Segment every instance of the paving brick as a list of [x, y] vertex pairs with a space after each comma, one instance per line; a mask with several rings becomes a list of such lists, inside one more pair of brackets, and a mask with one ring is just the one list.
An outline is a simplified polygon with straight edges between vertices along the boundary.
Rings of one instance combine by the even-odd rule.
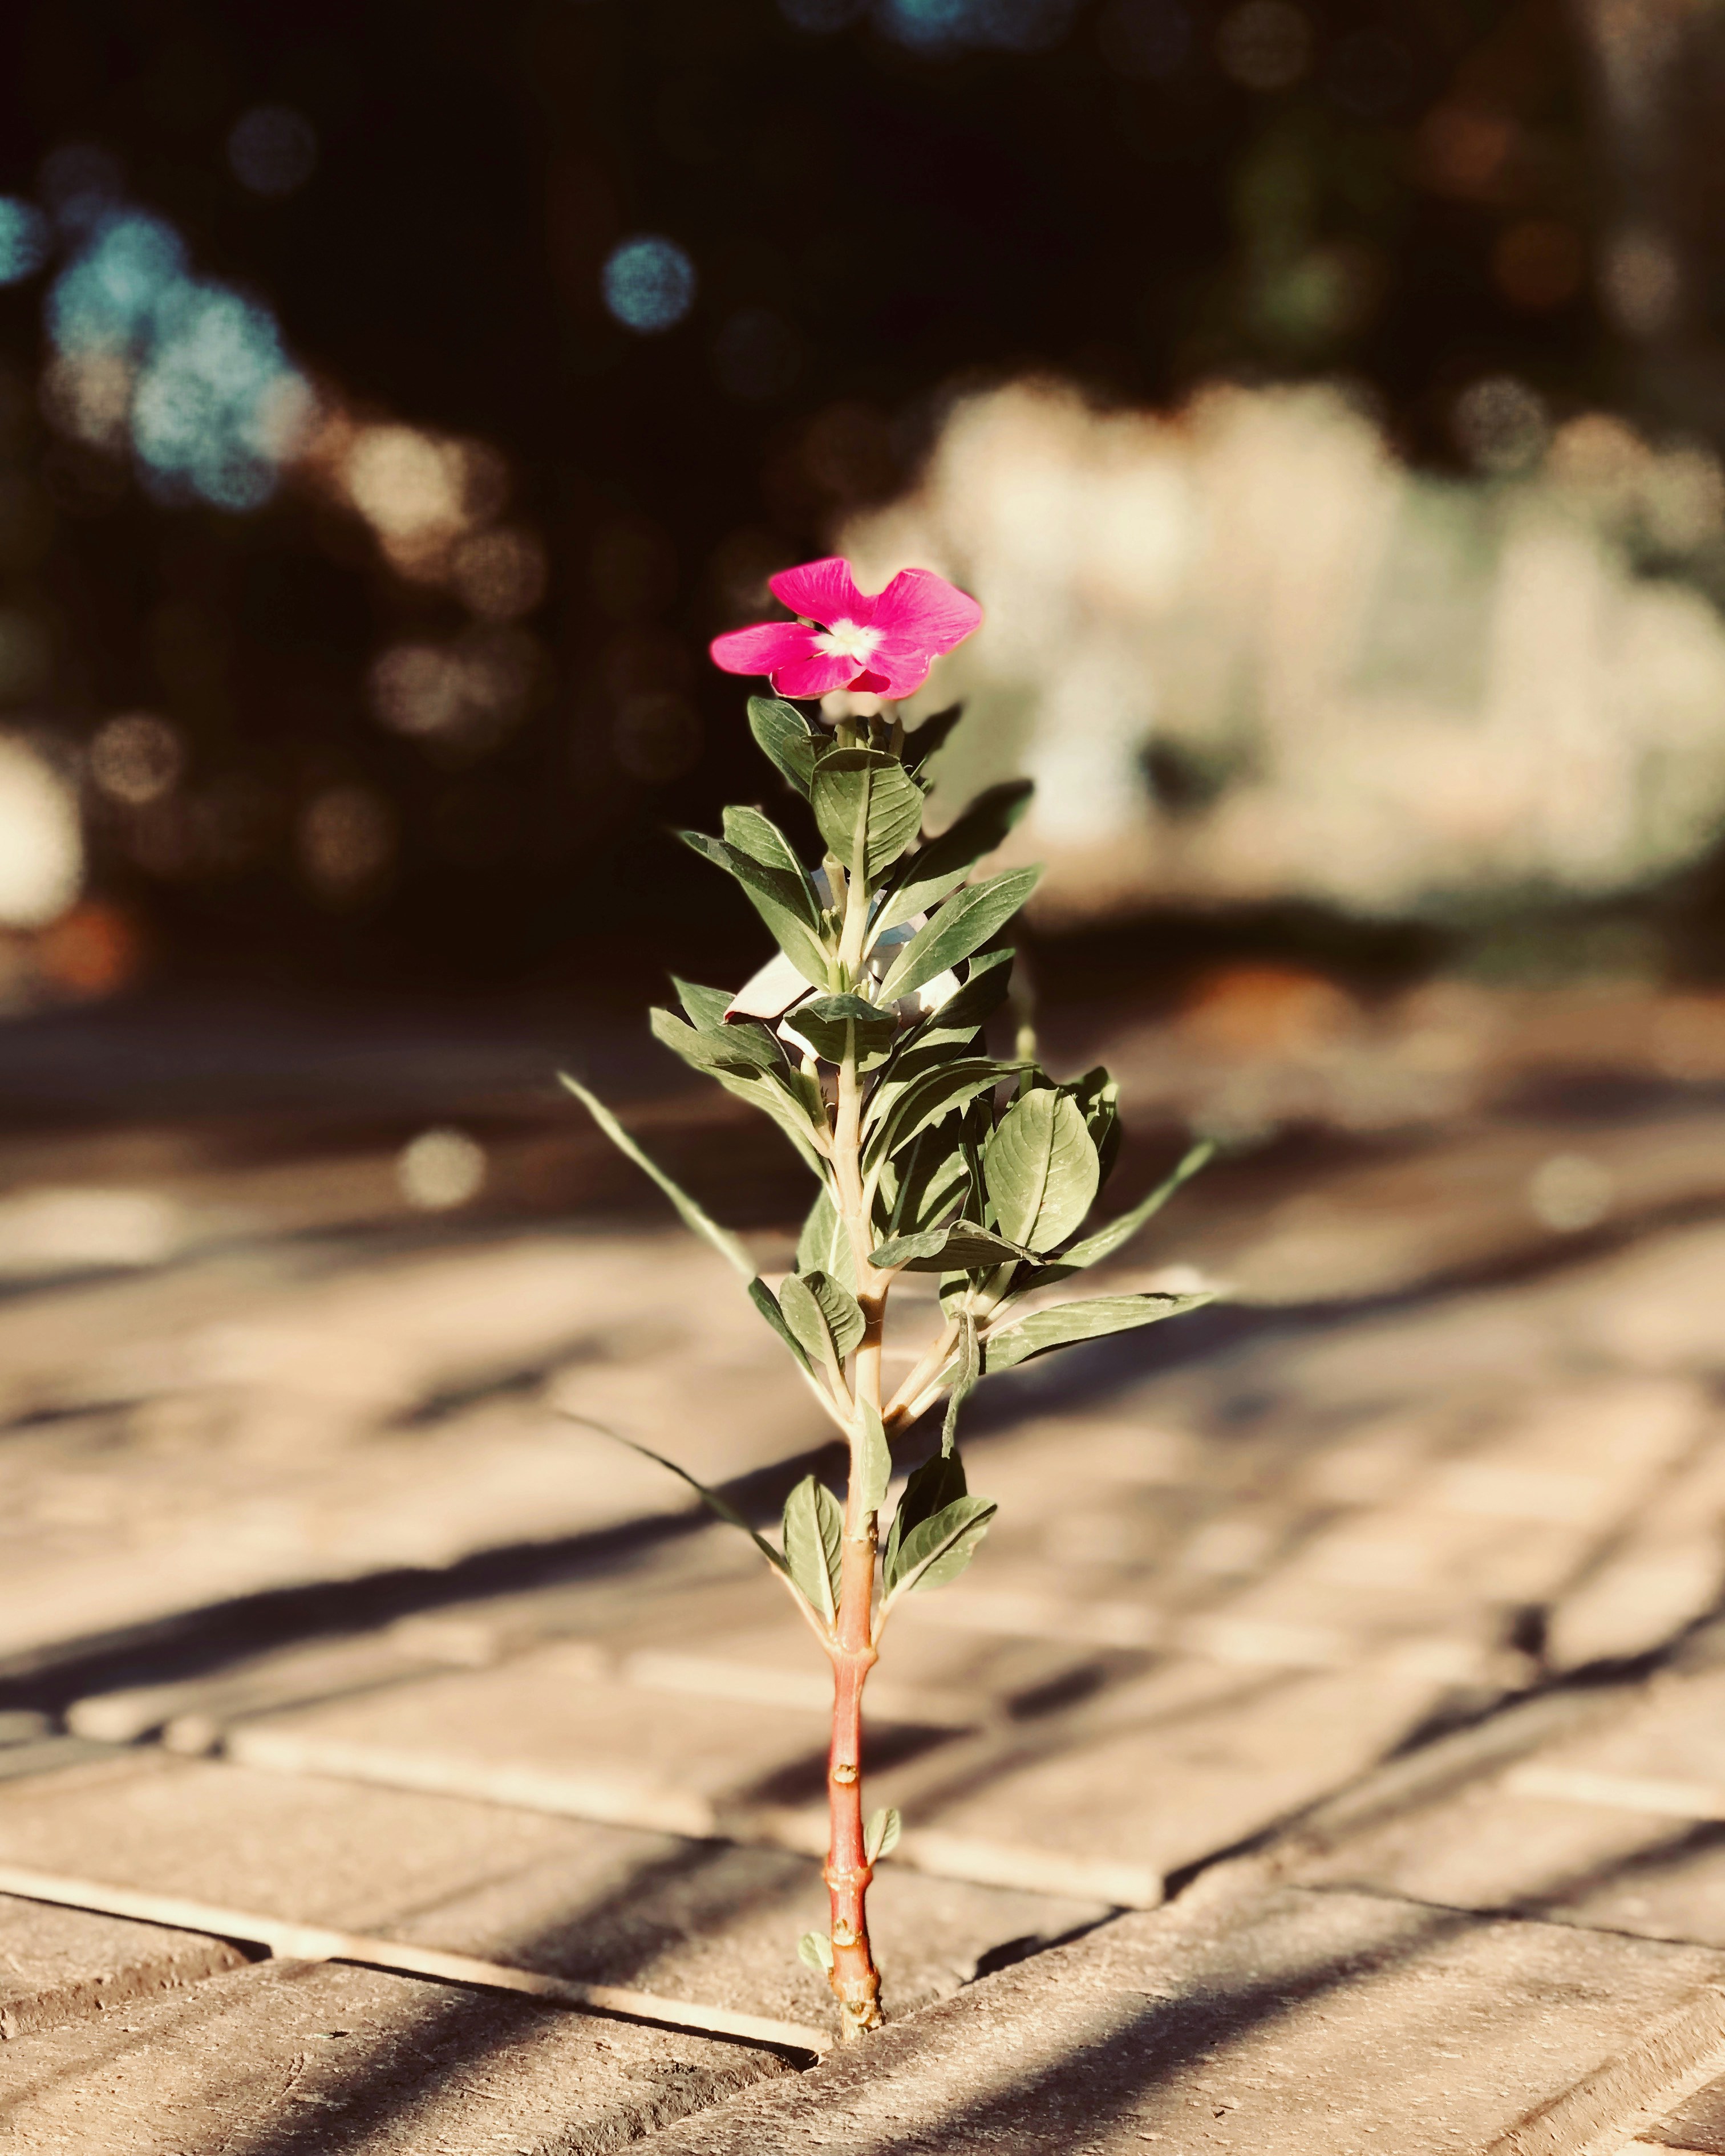
[[798, 2081], [754, 2091], [660, 2134], [655, 2156], [753, 2156], [763, 2148], [843, 2151], [860, 2156], [957, 2156], [1006, 2147], [1016, 2156], [1137, 2156], [1146, 2144], [1173, 2151], [1235, 2150], [1256, 2156], [1566, 2156], [1705, 2054], [1725, 2035], [1725, 1957], [1531, 1922], [1493, 1922], [1364, 1895], [1282, 1891], [1251, 1908], [1179, 1904], [1158, 1916], [1126, 1917], [1079, 1943], [993, 1977], [855, 2051], [842, 2050]]
[[[823, 1984], [796, 1958], [798, 1935], [823, 1923], [827, 1903], [817, 1861], [788, 1851], [699, 1842], [469, 1801], [309, 1777], [292, 1778], [155, 1753], [70, 1789], [0, 1793], [0, 1860], [283, 1917], [400, 1939], [586, 1981], [620, 1984], [777, 2018], [823, 2022], [830, 2007]], [[883, 1866], [870, 1901], [891, 2005], [896, 2011], [953, 1990], [983, 1965], [1101, 1919], [1107, 1905], [1094, 1897], [1042, 1896], [913, 1876], [891, 1861]]]
[[508, 1998], [339, 1965], [270, 1962], [213, 1979], [187, 1992], [0, 2047], [0, 2109], [8, 2146], [28, 2152], [67, 2150], [90, 2156], [316, 2156], [362, 2151], [382, 2156], [494, 2156], [552, 2149], [575, 2156], [616, 2147], [750, 2083], [787, 2071], [775, 2056], [753, 2049]]
[[244, 1965], [246, 1957], [226, 1942], [192, 1933], [13, 1897], [0, 1896], [0, 2037], [13, 2038], [101, 2013], [126, 2002]]

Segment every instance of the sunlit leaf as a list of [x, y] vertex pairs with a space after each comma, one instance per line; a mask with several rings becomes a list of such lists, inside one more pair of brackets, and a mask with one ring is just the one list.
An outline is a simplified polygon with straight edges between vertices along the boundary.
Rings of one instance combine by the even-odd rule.
[[897, 1808], [884, 1808], [875, 1811], [870, 1818], [865, 1831], [865, 1851], [866, 1861], [871, 1866], [891, 1854], [899, 1843], [901, 1832], [901, 1818]]
[[1098, 1158], [1100, 1185], [1106, 1185], [1117, 1153], [1122, 1132], [1118, 1107], [1119, 1083], [1100, 1065], [1063, 1088], [1072, 1096], [1082, 1113]]
[[906, 863], [874, 926], [876, 932], [904, 923], [948, 896], [981, 859], [997, 850], [1021, 817], [1033, 791], [1032, 781], [1020, 780], [991, 788], [983, 793], [947, 830], [925, 845]]
[[1045, 1086], [1024, 1095], [1008, 1109], [988, 1142], [983, 1157], [984, 1174], [999, 1233], [1011, 1240], [1044, 1252], [1053, 1248], [1080, 1227], [1097, 1192], [1100, 1173], [1098, 1158], [1081, 1111], [1069, 1094]]
[[880, 1186], [881, 1204], [876, 1208], [883, 1236], [916, 1234], [961, 1210], [970, 1192], [972, 1179], [962, 1114], [951, 1112], [924, 1130], [882, 1168]]
[[898, 1269], [924, 1272], [940, 1272], [959, 1267], [970, 1271], [1022, 1259], [1037, 1265], [1042, 1262], [1034, 1251], [1004, 1239], [968, 1219], [960, 1219], [941, 1227], [893, 1238], [873, 1250], [870, 1261], [878, 1270]]
[[880, 1413], [869, 1401], [857, 1402], [863, 1437], [860, 1447], [859, 1502], [864, 1512], [877, 1512], [885, 1501], [891, 1475], [891, 1452]]
[[820, 900], [798, 855], [785, 835], [761, 812], [750, 807], [728, 807], [723, 811], [722, 825], [726, 842], [764, 868], [783, 875], [803, 887], [806, 920], [818, 927], [820, 916]]
[[776, 1042], [757, 1024], [747, 1022], [704, 1029], [689, 1024], [670, 1012], [657, 1007], [649, 1011], [649, 1027], [655, 1037], [695, 1068], [707, 1072], [731, 1070], [781, 1074], [788, 1069]]
[[580, 1101], [610, 1141], [663, 1191], [688, 1228], [706, 1241], [747, 1281], [755, 1276], [755, 1266], [744, 1247], [734, 1235], [721, 1228], [643, 1151], [607, 1106], [583, 1085], [567, 1074], [560, 1074], [560, 1082]]
[[829, 1974], [833, 1966], [834, 1954], [829, 1938], [825, 1934], [811, 1931], [802, 1935], [798, 1943], [798, 1954], [801, 1960], [813, 1969], [824, 1974]]
[[747, 1291], [750, 1299], [801, 1368], [812, 1373], [812, 1368], [806, 1353], [787, 1324], [778, 1301], [765, 1282], [757, 1276], [749, 1282]]
[[999, 1331], [991, 1331], [984, 1344], [985, 1368], [992, 1375], [1054, 1348], [1147, 1326], [1199, 1307], [1215, 1299], [1211, 1292], [1193, 1294], [1142, 1294], [1075, 1301], [1033, 1312]]
[[1016, 911], [1033, 890], [1042, 872], [1038, 866], [1009, 870], [980, 884], [965, 886], [944, 903], [932, 919], [901, 950], [881, 985], [879, 1000], [886, 1004], [931, 981], [982, 947]]
[[956, 1499], [909, 1532], [900, 1546], [898, 1576], [888, 1599], [946, 1584], [959, 1576], [971, 1561], [998, 1507], [994, 1502], [967, 1496]]
[[896, 757], [880, 751], [841, 747], [822, 757], [814, 775], [810, 798], [820, 834], [839, 860], [871, 884], [903, 851], [919, 830], [924, 798]]
[[748, 699], [747, 710], [751, 731], [758, 746], [788, 781], [806, 798], [809, 794], [816, 758], [817, 737], [809, 722], [795, 706], [781, 700], [757, 696]]
[[796, 1485], [786, 1500], [782, 1520], [785, 1566], [791, 1577], [817, 1613], [831, 1623], [836, 1616], [840, 1591], [843, 1512], [834, 1496], [812, 1474]]
[[715, 1030], [722, 1026], [732, 998], [726, 991], [688, 983], [674, 975], [670, 978], [689, 1021], [699, 1029]]
[[824, 988], [829, 985], [829, 967], [818, 917], [810, 921], [804, 879], [801, 882], [783, 870], [766, 866], [725, 841], [692, 831], [679, 834], [690, 848], [734, 876], [788, 959], [811, 984]]
[[1049, 1285], [1108, 1258], [1130, 1241], [1155, 1214], [1211, 1159], [1217, 1147], [1207, 1139], [1191, 1147], [1168, 1177], [1136, 1206], [1065, 1251], [1044, 1277]]
[[830, 1350], [833, 1359], [839, 1364], [861, 1339], [866, 1327], [864, 1316], [854, 1296], [839, 1283], [818, 1270], [805, 1275], [788, 1275], [780, 1286], [780, 1304], [788, 1325], [812, 1359], [824, 1363]]
[[913, 1529], [968, 1492], [964, 1470], [957, 1451], [938, 1454], [914, 1470], [908, 1479], [888, 1532], [883, 1554], [883, 1584], [889, 1593], [896, 1586], [901, 1568], [900, 1553], [904, 1540]]
[[896, 1026], [891, 1012], [880, 1009], [855, 994], [815, 996], [797, 1006], [788, 1021], [798, 1034], [810, 1043], [823, 1059], [836, 1065], [843, 1060], [853, 1040], [860, 1070], [884, 1060], [893, 1044]]
[[796, 1270], [803, 1275], [819, 1270], [854, 1293], [856, 1284], [855, 1254], [850, 1234], [828, 1188], [824, 1185], [809, 1212], [798, 1240], [796, 1254]]
[[882, 1102], [882, 1113], [868, 1136], [863, 1159], [865, 1169], [904, 1146], [925, 1128], [1011, 1075], [1011, 1068], [983, 1058], [962, 1058], [948, 1063], [932, 1065]]

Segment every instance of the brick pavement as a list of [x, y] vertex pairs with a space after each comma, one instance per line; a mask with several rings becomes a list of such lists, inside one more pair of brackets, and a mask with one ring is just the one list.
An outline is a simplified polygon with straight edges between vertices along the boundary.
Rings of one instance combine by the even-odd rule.
[[[1695, 1090], [1563, 1130], [1610, 1199], [1588, 1224], [1553, 1227], [1529, 1199], [1556, 1141], [1523, 1103], [1310, 1154], [1296, 1186], [1240, 1164], [1119, 1283], [1193, 1258], [1249, 1291], [1180, 1341], [1146, 1335], [985, 1386], [969, 1416], [973, 1480], [1003, 1511], [973, 1572], [896, 1617], [874, 1691], [873, 1788], [907, 1823], [875, 1894], [894, 2029], [864, 2060], [806, 2056], [366, 1968], [239, 1959], [259, 1943], [13, 1901], [0, 2028], [0, 2148], [578, 2150], [658, 2137], [671, 2150], [1219, 2148], [1486, 2151], [1722, 2147], [1725, 1775], [1708, 1617], [1725, 1576], [1717, 1286], [1725, 1262], [1723, 1116]], [[819, 1433], [720, 1268], [653, 1222], [492, 1221], [457, 1234], [316, 1213], [318, 1182], [291, 1222], [221, 1225], [221, 1176], [202, 1168], [190, 1234], [150, 1260], [35, 1280], [0, 1306], [8, 1556], [0, 1645], [23, 1717], [1, 1732], [0, 1865], [296, 1921], [706, 2008], [814, 2023], [825, 2003], [793, 1942], [818, 1917], [822, 1668], [744, 1543], [696, 1518], [656, 1471], [552, 1414], [553, 1396], [661, 1441], [699, 1399], [685, 1456], [767, 1508]], [[1317, 1062], [1276, 1081], [1296, 1103], [1341, 1081]], [[1406, 1104], [1391, 1043], [1375, 1100]]]

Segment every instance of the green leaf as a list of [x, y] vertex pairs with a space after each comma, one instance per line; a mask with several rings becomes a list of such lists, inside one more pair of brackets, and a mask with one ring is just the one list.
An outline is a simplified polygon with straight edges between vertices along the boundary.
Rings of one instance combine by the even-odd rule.
[[806, 918], [819, 929], [821, 910], [818, 893], [796, 851], [779, 829], [760, 811], [747, 807], [728, 807], [723, 811], [722, 825], [726, 843], [765, 869], [784, 875], [803, 886]]
[[870, 1818], [865, 1831], [865, 1851], [866, 1861], [871, 1866], [891, 1854], [897, 1845], [901, 1835], [901, 1818], [897, 1808], [884, 1808], [875, 1811]]
[[1118, 1105], [1119, 1086], [1105, 1067], [1099, 1065], [1060, 1089], [1070, 1095], [1079, 1106], [1099, 1158], [1100, 1185], [1106, 1184], [1117, 1154], [1121, 1133]]
[[952, 1377], [942, 1432], [941, 1451], [942, 1455], [955, 1456], [957, 1421], [963, 1404], [980, 1379], [981, 1366], [975, 1314], [967, 1301], [960, 1308], [959, 1360]]
[[[869, 1134], [863, 1155], [865, 1171], [905, 1145], [924, 1129], [1012, 1075], [1012, 1067], [983, 1058], [962, 1058], [950, 1062], [933, 1064], [896, 1089], [879, 1089], [886, 1094], [880, 1105], [880, 1118]], [[875, 1104], [871, 1101], [868, 1119], [874, 1119]]]
[[847, 1053], [847, 1034], [855, 1028], [855, 1045], [860, 1070], [884, 1060], [895, 1041], [896, 1028], [892, 1013], [877, 1009], [856, 994], [815, 996], [798, 1005], [788, 1016], [794, 1032], [809, 1042], [823, 1059], [837, 1065]]
[[785, 1502], [782, 1520], [785, 1568], [811, 1606], [830, 1625], [835, 1619], [839, 1599], [843, 1514], [835, 1496], [812, 1474], [794, 1486]]
[[718, 1518], [745, 1532], [774, 1569], [789, 1578], [789, 1568], [780, 1554], [729, 1502], [700, 1481], [675, 1461], [600, 1422], [570, 1409], [557, 1406], [556, 1411], [567, 1419], [601, 1433], [660, 1466], [688, 1484]]
[[1096, 1194], [1100, 1176], [1099, 1160], [1080, 1107], [1067, 1092], [1044, 1086], [1023, 1096], [1009, 1108], [988, 1142], [983, 1156], [984, 1177], [999, 1234], [1040, 1252], [1051, 1250], [1079, 1228]]
[[1215, 1299], [1212, 1293], [1193, 1294], [1143, 1294], [1074, 1301], [1033, 1312], [1000, 1330], [992, 1331], [984, 1343], [985, 1368], [992, 1375], [1059, 1347], [1140, 1327], [1200, 1307]]
[[806, 1219], [797, 1245], [796, 1268], [803, 1275], [819, 1270], [854, 1293], [856, 1283], [854, 1248], [848, 1231], [829, 1188], [824, 1184]]
[[728, 992], [688, 983], [674, 975], [670, 978], [689, 1021], [700, 1030], [716, 1030], [723, 1025], [732, 997]]
[[857, 1402], [862, 1435], [859, 1499], [864, 1512], [877, 1512], [884, 1502], [892, 1474], [890, 1448], [879, 1411], [867, 1400]]
[[583, 1084], [566, 1074], [560, 1074], [560, 1082], [579, 1100], [612, 1142], [662, 1190], [687, 1226], [716, 1250], [745, 1279], [752, 1279], [756, 1271], [752, 1261], [740, 1241], [710, 1218], [637, 1144], [608, 1107]]
[[783, 1069], [779, 1073], [715, 1067], [710, 1075], [726, 1090], [770, 1116], [783, 1131], [804, 1162], [818, 1177], [822, 1172], [820, 1158], [810, 1134], [818, 1127], [807, 1099], [801, 1089], [803, 1082], [798, 1072]]
[[696, 853], [724, 869], [736, 879], [787, 957], [810, 983], [823, 989], [829, 985], [829, 968], [819, 916], [810, 920], [807, 877], [794, 879], [785, 870], [767, 866], [726, 841], [686, 830], [678, 834]]
[[866, 1325], [861, 1310], [848, 1290], [818, 1270], [806, 1276], [788, 1275], [779, 1290], [780, 1309], [791, 1332], [813, 1362], [838, 1366], [862, 1337]]
[[798, 1954], [801, 1960], [814, 1970], [829, 1974], [834, 1963], [834, 1953], [829, 1938], [825, 1934], [811, 1931], [802, 1935], [798, 1943]]
[[1042, 872], [1039, 867], [1023, 867], [1005, 871], [981, 883], [960, 889], [901, 951], [881, 984], [878, 999], [885, 1004], [923, 985], [980, 948], [1005, 924], [1031, 892]]
[[893, 1238], [873, 1250], [870, 1261], [877, 1269], [901, 1268], [910, 1271], [939, 1272], [958, 1268], [973, 1271], [1021, 1259], [1039, 1266], [1042, 1261], [1032, 1250], [1008, 1240], [965, 1219], [944, 1226]]
[[874, 925], [874, 933], [906, 922], [920, 912], [926, 912], [954, 890], [981, 859], [997, 850], [1021, 817], [1033, 791], [1032, 781], [1019, 780], [989, 788], [943, 834], [929, 842], [906, 862]]
[[964, 706], [959, 702], [926, 718], [906, 736], [901, 753], [906, 769], [917, 772], [945, 743], [963, 716]]
[[807, 1354], [787, 1324], [778, 1301], [765, 1282], [757, 1276], [750, 1281], [747, 1291], [752, 1301], [803, 1369], [812, 1372]]
[[908, 1479], [888, 1532], [883, 1555], [883, 1584], [889, 1593], [896, 1587], [902, 1568], [900, 1554], [904, 1540], [913, 1529], [967, 1493], [965, 1471], [956, 1451], [936, 1455], [913, 1471]]
[[723, 1070], [743, 1070], [777, 1075], [788, 1073], [788, 1068], [776, 1041], [752, 1020], [707, 1030], [691, 1026], [660, 1007], [649, 1010], [649, 1027], [655, 1037], [696, 1069], [710, 1073]]
[[1206, 1140], [1190, 1148], [1172, 1173], [1138, 1204], [1061, 1254], [1057, 1264], [1044, 1277], [1049, 1285], [1108, 1258], [1130, 1241], [1181, 1187], [1206, 1165], [1217, 1149], [1213, 1141]]
[[896, 1600], [900, 1594], [942, 1586], [959, 1576], [971, 1561], [998, 1507], [995, 1502], [967, 1496], [956, 1499], [910, 1531], [899, 1548], [898, 1579], [889, 1593], [888, 1601]]
[[803, 715], [792, 705], [778, 699], [755, 696], [748, 699], [747, 710], [751, 731], [758, 746], [790, 784], [806, 798], [809, 793], [819, 737]]
[[896, 757], [875, 749], [836, 749], [822, 758], [814, 773], [810, 797], [818, 827], [830, 849], [850, 870], [873, 886], [885, 868], [897, 859], [920, 829], [924, 797]]
[[952, 1112], [920, 1133], [896, 1158], [882, 1164], [875, 1213], [883, 1240], [895, 1235], [915, 1235], [963, 1209], [972, 1190], [971, 1169], [962, 1115]]

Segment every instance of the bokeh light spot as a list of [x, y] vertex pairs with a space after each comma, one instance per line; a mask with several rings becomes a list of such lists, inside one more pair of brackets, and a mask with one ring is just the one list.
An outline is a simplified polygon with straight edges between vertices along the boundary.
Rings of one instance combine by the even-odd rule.
[[452, 1127], [437, 1127], [424, 1132], [403, 1147], [395, 1164], [398, 1185], [406, 1201], [418, 1210], [437, 1211], [454, 1209], [477, 1197], [485, 1183], [487, 1164], [485, 1149], [469, 1135]]
[[1561, 1152], [1547, 1158], [1532, 1174], [1528, 1188], [1529, 1205], [1543, 1225], [1558, 1233], [1577, 1233], [1597, 1224], [1609, 1212], [1615, 1194], [1615, 1180], [1607, 1168], [1583, 1155]]
[[97, 788], [109, 798], [129, 806], [142, 806], [170, 793], [182, 775], [186, 760], [185, 743], [177, 729], [158, 716], [133, 712], [110, 719], [96, 732], [90, 748], [90, 773]]
[[51, 232], [45, 215], [33, 206], [13, 198], [0, 197], [0, 285], [13, 284], [33, 274], [47, 260]]
[[85, 855], [75, 793], [58, 772], [28, 743], [14, 737], [0, 737], [0, 926], [15, 928], [44, 927], [68, 911], [80, 896], [84, 876]]
[[659, 334], [670, 330], [687, 316], [694, 303], [697, 283], [694, 264], [687, 254], [672, 240], [658, 235], [641, 235], [622, 243], [608, 256], [601, 277], [604, 305], [618, 322], [640, 335]]
[[1261, 93], [1290, 89], [1305, 75], [1312, 59], [1312, 30], [1309, 18], [1288, 0], [1246, 0], [1225, 17], [1217, 33], [1215, 53], [1224, 72], [1242, 87]]
[[242, 116], [231, 131], [227, 144], [228, 163], [236, 178], [250, 191], [268, 198], [280, 199], [295, 192], [311, 178], [317, 162], [317, 137], [311, 122], [300, 112], [284, 105], [271, 105], [255, 107]]
[[387, 800], [358, 785], [331, 788], [309, 802], [300, 818], [297, 834], [300, 859], [308, 880], [321, 896], [339, 901], [363, 896], [378, 883], [393, 861], [396, 847], [395, 817]]
[[455, 593], [465, 606], [481, 619], [501, 622], [514, 620], [532, 611], [545, 596], [547, 566], [543, 547], [531, 533], [517, 528], [499, 528], [475, 534], [461, 543], [454, 554], [452, 581]]
[[1543, 400], [1526, 383], [1511, 376], [1491, 376], [1471, 384], [1456, 400], [1451, 421], [1458, 444], [1472, 463], [1483, 472], [1502, 475], [1526, 468], [1543, 454], [1550, 435], [1549, 417]]

